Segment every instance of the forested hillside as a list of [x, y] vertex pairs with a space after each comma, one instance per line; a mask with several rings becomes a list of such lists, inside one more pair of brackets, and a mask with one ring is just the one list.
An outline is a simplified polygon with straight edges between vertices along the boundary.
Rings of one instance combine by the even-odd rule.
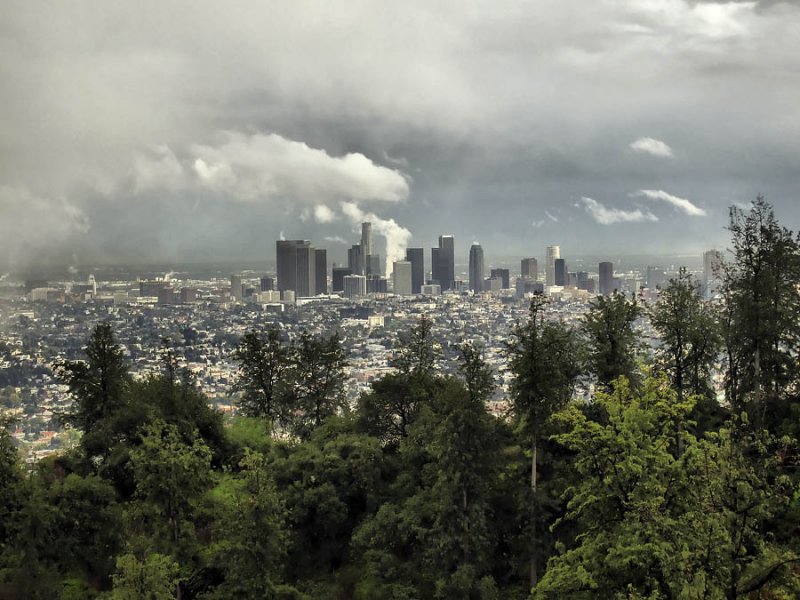
[[[484, 408], [496, 381], [478, 346], [462, 345], [457, 377], [441, 376], [439, 346], [424, 318], [398, 342], [393, 373], [375, 381], [354, 407], [344, 401], [342, 369], [347, 360], [337, 334], [284, 339], [278, 329], [246, 333], [238, 347], [237, 415], [228, 421], [212, 409], [165, 345], [161, 375], [134, 380], [109, 325], [99, 324], [87, 342], [85, 361], [61, 363], [59, 371], [76, 402], [63, 422], [83, 432], [79, 447], [24, 469], [5, 427], [0, 428], [0, 599], [165, 598], [547, 599], [580, 598], [671, 599], [800, 598], [800, 313], [800, 246], [796, 235], [779, 224], [770, 205], [760, 198], [746, 211], [730, 209], [731, 253], [721, 272], [720, 299], [704, 301], [696, 281], [684, 274], [669, 283], [652, 306], [618, 295], [598, 297], [580, 328], [570, 328], [549, 314], [545, 298], [533, 297], [527, 321], [520, 322], [506, 346], [513, 379], [506, 418], [494, 418]], [[661, 338], [655, 354], [646, 354], [633, 324], [648, 317]], [[573, 394], [576, 387], [595, 390], [588, 401]], [[722, 394], [713, 379], [722, 374]]]

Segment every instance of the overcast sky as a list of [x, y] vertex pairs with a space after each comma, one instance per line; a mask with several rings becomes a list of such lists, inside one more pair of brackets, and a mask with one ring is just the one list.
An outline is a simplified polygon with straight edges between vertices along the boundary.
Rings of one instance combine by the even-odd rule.
[[687, 252], [726, 246], [727, 207], [764, 194], [789, 228], [800, 226], [800, 6], [794, 2], [688, 2], [681, 0], [572, 0], [520, 2], [359, 1], [159, 2], [14, 2], [0, 0], [0, 257], [10, 270], [54, 256], [69, 263], [262, 258], [272, 262], [277, 237], [311, 239], [338, 259], [355, 240], [358, 221], [372, 218], [378, 248], [401, 254], [405, 244], [430, 247], [441, 232], [455, 234], [460, 255], [473, 240], [481, 242], [488, 256], [543, 255], [546, 244], [561, 244], [562, 255]]

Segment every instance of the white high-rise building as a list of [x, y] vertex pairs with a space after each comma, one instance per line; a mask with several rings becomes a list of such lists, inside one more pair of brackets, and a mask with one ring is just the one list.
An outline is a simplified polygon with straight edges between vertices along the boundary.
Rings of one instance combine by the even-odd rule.
[[560, 258], [560, 246], [548, 246], [546, 249], [546, 285], [551, 286], [555, 285], [555, 260]]
[[397, 295], [412, 295], [412, 263], [409, 261], [397, 261], [393, 263], [393, 277], [394, 293]]
[[367, 276], [369, 267], [370, 267], [369, 258], [373, 253], [373, 249], [371, 229], [371, 222], [362, 222], [362, 228], [360, 250], [361, 273]]

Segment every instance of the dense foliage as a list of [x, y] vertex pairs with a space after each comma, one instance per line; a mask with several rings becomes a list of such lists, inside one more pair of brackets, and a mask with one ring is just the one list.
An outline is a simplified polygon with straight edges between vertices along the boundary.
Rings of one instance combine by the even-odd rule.
[[[800, 474], [798, 382], [800, 249], [793, 233], [778, 225], [770, 206], [759, 198], [748, 214], [734, 208], [731, 215], [732, 260], [724, 266], [721, 300], [704, 302], [694, 281], [683, 274], [663, 289], [658, 302], [648, 307], [620, 295], [595, 300], [581, 327], [573, 328], [551, 316], [542, 297], [533, 298], [528, 318], [516, 326], [506, 347], [512, 382], [507, 392], [509, 414], [497, 419], [484, 409], [498, 382], [479, 345], [462, 343], [453, 376], [445, 375], [431, 322], [425, 317], [398, 340], [392, 373], [375, 380], [354, 407], [347, 406], [343, 393], [345, 357], [338, 334], [289, 338], [276, 329], [247, 332], [238, 346], [239, 378], [233, 390], [240, 414], [226, 421], [208, 403], [165, 345], [161, 375], [134, 379], [107, 323], [98, 325], [87, 343], [85, 361], [61, 363], [60, 372], [75, 401], [64, 423], [83, 431], [79, 447], [24, 469], [4, 424], [0, 429], [0, 598], [221, 599], [246, 598], [465, 599], [536, 598], [715, 599], [800, 597]], [[645, 353], [636, 328], [647, 317], [661, 340], [653, 353]], [[723, 382], [724, 398], [716, 395], [715, 374]]]

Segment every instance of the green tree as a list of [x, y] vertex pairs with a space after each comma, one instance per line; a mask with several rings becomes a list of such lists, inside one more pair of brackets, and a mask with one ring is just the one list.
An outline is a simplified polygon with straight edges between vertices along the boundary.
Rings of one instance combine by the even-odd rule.
[[604, 422], [593, 421], [574, 403], [555, 417], [567, 427], [555, 440], [574, 453], [574, 464], [578, 477], [567, 493], [567, 513], [556, 525], [573, 532], [558, 554], [550, 559], [547, 571], [535, 590], [535, 598], [742, 598], [759, 589], [771, 589], [779, 597], [792, 597], [798, 585], [787, 568], [798, 556], [765, 532], [771, 521], [787, 511], [794, 491], [787, 473], [786, 452], [765, 437], [734, 440], [726, 429], [701, 441], [687, 434], [685, 452], [677, 453], [677, 433], [689, 417], [692, 399], [680, 403], [664, 379], [647, 378], [636, 393], [624, 378], [616, 382], [610, 394], [599, 393], [594, 401], [604, 408]]
[[431, 320], [423, 314], [417, 323], [399, 336], [395, 354], [390, 363], [397, 371], [378, 379], [371, 384], [372, 391], [362, 395], [359, 401], [358, 411], [363, 429], [387, 442], [396, 443], [408, 435], [408, 428], [415, 420], [422, 406], [430, 402], [441, 381], [435, 374], [436, 361], [440, 358], [440, 346], [433, 336]]
[[20, 508], [23, 500], [22, 493], [23, 475], [20, 467], [18, 454], [7, 429], [9, 424], [0, 418], [0, 558], [10, 549], [14, 529], [13, 525], [17, 512]]
[[153, 553], [148, 555], [142, 560], [131, 554], [122, 555], [117, 560], [117, 573], [113, 576], [114, 586], [111, 596], [111, 600], [172, 600], [175, 596], [175, 592], [179, 579], [179, 565], [171, 557], [161, 554]]
[[116, 556], [122, 546], [123, 536], [122, 510], [116, 499], [114, 487], [108, 482], [95, 475], [81, 476], [69, 473], [62, 481], [57, 481], [47, 492], [47, 502], [54, 510], [54, 517], [52, 537], [54, 546], [60, 550], [55, 558], [64, 572], [80, 574], [83, 580], [102, 588], [107, 588], [114, 570]]
[[[131, 542], [137, 556], [145, 556], [154, 551], [173, 556], [184, 569], [189, 567], [188, 561], [196, 552], [196, 540], [193, 519], [201, 495], [211, 486], [211, 452], [200, 437], [195, 435], [189, 443], [180, 435], [176, 426], [156, 420], [144, 427], [141, 445], [131, 451], [130, 463], [136, 485], [135, 500], [128, 513], [133, 535]], [[180, 586], [177, 590], [180, 596]]]
[[238, 378], [234, 390], [240, 392], [239, 409], [245, 416], [264, 418], [276, 423], [284, 414], [286, 398], [286, 377], [290, 364], [291, 348], [282, 341], [279, 331], [274, 327], [270, 327], [263, 333], [252, 331], [248, 332], [242, 337], [234, 355], [239, 364]]
[[580, 352], [576, 333], [561, 323], [545, 321], [546, 300], [537, 296], [531, 300], [528, 321], [519, 324], [512, 330], [511, 339], [508, 343], [509, 366], [513, 376], [511, 388], [511, 406], [520, 429], [530, 444], [531, 454], [531, 469], [530, 484], [532, 495], [531, 514], [531, 586], [535, 585], [538, 578], [537, 493], [538, 480], [537, 467], [539, 443], [551, 416], [570, 400], [577, 379], [580, 374], [579, 357]]
[[682, 269], [679, 278], [671, 280], [661, 291], [657, 302], [650, 312], [650, 321], [660, 338], [660, 345], [656, 350], [657, 366], [667, 374], [680, 403], [689, 395], [697, 396], [692, 418], [698, 423], [699, 430], [703, 431], [720, 424], [724, 413], [717, 402], [712, 379], [713, 365], [721, 349], [721, 340], [715, 312], [711, 306], [702, 300], [699, 285]]
[[345, 418], [331, 418], [313, 432], [309, 440], [291, 447], [286, 455], [275, 460], [271, 465], [277, 491], [286, 510], [286, 520], [289, 531], [287, 547], [287, 582], [317, 581], [344, 567], [350, 555], [349, 544], [352, 532], [366, 515], [375, 511], [383, 496], [384, 480], [388, 477], [380, 442], [376, 438], [354, 432], [352, 424]]
[[624, 376], [635, 385], [638, 380], [636, 354], [638, 347], [638, 336], [634, 328], [634, 324], [643, 311], [634, 298], [629, 300], [622, 294], [616, 292], [610, 296], [599, 296], [592, 302], [590, 311], [586, 314], [583, 327], [589, 348], [589, 362], [591, 369], [601, 387], [610, 390], [611, 383], [619, 377]]
[[241, 470], [236, 474], [225, 475], [211, 492], [217, 511], [214, 527], [215, 542], [208, 551], [211, 564], [222, 573], [223, 581], [204, 597], [219, 599], [250, 598], [274, 598], [277, 594], [277, 583], [286, 553], [286, 534], [284, 530], [285, 515], [264, 455], [247, 451], [239, 466]]
[[464, 343], [459, 346], [460, 359], [458, 366], [471, 400], [476, 401], [484, 401], [490, 398], [495, 388], [494, 371], [488, 366], [483, 357], [483, 348], [479, 345], [468, 343]]
[[723, 321], [727, 360], [726, 385], [727, 399], [736, 414], [747, 410], [752, 424], [767, 424], [771, 407], [775, 411], [798, 380], [796, 363], [800, 341], [800, 303], [798, 299], [798, 283], [800, 279], [800, 248], [792, 232], [779, 224], [772, 208], [762, 197], [757, 197], [748, 213], [737, 207], [731, 207], [729, 228], [732, 240], [732, 260], [724, 265], [722, 290], [726, 307]]
[[314, 336], [304, 331], [297, 342], [291, 368], [292, 401], [291, 406], [294, 413], [291, 419], [295, 433], [301, 437], [307, 438], [313, 430], [321, 425], [325, 418], [336, 414], [347, 407], [344, 391], [345, 376], [344, 371], [347, 361], [338, 332], [328, 336]]
[[63, 381], [69, 386], [69, 390], [75, 401], [75, 409], [63, 417], [65, 421], [83, 431], [82, 445], [89, 457], [103, 456], [111, 445], [111, 434], [108, 430], [108, 418], [126, 403], [126, 391], [130, 382], [129, 370], [124, 360], [122, 349], [115, 341], [111, 325], [105, 322], [95, 326], [85, 348], [87, 359], [83, 361], [64, 361], [58, 364], [57, 372]]
[[368, 516], [354, 534], [352, 544], [358, 559], [359, 579], [355, 589], [355, 598], [489, 598], [496, 587], [489, 572], [497, 540], [491, 518], [490, 487], [499, 475], [499, 449], [492, 420], [485, 410], [482, 399], [472, 397], [459, 381], [448, 379], [441, 383], [430, 403], [421, 407], [417, 419], [409, 426], [408, 435], [399, 442], [397, 464], [400, 470], [386, 499], [372, 515]]
[[433, 323], [427, 315], [423, 314], [415, 326], [411, 327], [408, 332], [401, 334], [396, 353], [390, 364], [398, 370], [398, 372], [407, 376], [420, 379], [431, 377], [434, 373], [436, 362], [440, 357], [440, 349], [433, 335]]

